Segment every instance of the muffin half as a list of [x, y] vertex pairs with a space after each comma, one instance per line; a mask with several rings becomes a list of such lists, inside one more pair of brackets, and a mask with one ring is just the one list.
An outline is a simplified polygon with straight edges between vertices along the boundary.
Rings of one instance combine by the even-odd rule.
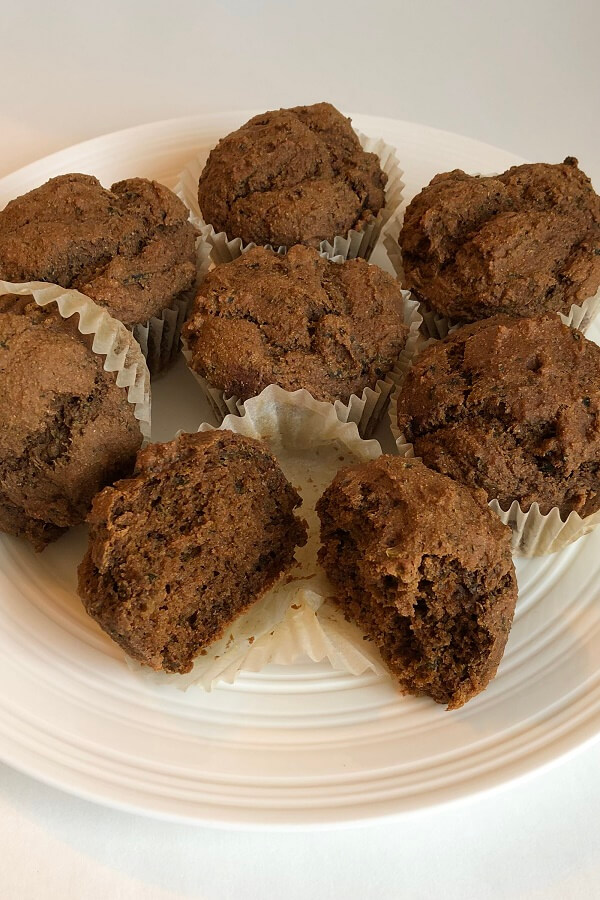
[[295, 547], [306, 543], [306, 524], [293, 514], [302, 500], [285, 478], [274, 457], [259, 441], [221, 430], [195, 434], [183, 434], [169, 443], [151, 445], [139, 453], [133, 477], [106, 489], [95, 498], [90, 518], [90, 545], [79, 570], [79, 592], [87, 611], [129, 655], [152, 668], [181, 673], [191, 670], [195, 656], [221, 636], [228, 625], [261, 597], [294, 562]]
[[318, 503], [322, 545], [319, 558], [336, 590], [335, 600], [349, 620], [354, 621], [377, 646], [384, 660], [404, 692], [427, 695], [455, 710], [484, 689], [496, 673], [510, 631], [517, 595], [517, 584], [510, 551], [510, 532], [487, 507], [484, 496], [426, 468], [420, 461], [383, 455], [377, 459], [341, 470]]

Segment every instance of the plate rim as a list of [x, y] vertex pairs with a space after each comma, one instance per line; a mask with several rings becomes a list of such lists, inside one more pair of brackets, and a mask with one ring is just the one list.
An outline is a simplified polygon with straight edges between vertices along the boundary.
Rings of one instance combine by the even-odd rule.
[[[109, 139], [122, 139], [137, 133], [141, 134], [146, 130], [151, 133], [157, 129], [161, 130], [207, 120], [216, 122], [233, 118], [249, 118], [265, 110], [255, 109], [233, 109], [226, 111], [215, 111], [204, 113], [194, 113], [184, 116], [161, 119], [102, 133], [93, 137], [67, 145], [0, 176], [0, 186], [13, 178], [25, 176], [42, 163], [51, 163], [60, 162], [61, 155], [76, 151], [81, 152], [97, 142]], [[400, 126], [409, 129], [416, 128], [428, 132], [433, 137], [443, 135], [453, 140], [490, 151], [507, 153], [524, 163], [529, 161], [513, 151], [450, 130], [404, 119], [353, 112], [346, 113], [352, 120], [359, 119], [363, 122], [377, 124], [388, 123], [393, 127]]]
[[[594, 746], [600, 744], [600, 715], [597, 715], [597, 725], [591, 725], [583, 739], [575, 742], [569, 740], [573, 731], [535, 752], [546, 758], [533, 767], [527, 764], [528, 757], [522, 757], [508, 766], [509, 775], [497, 779], [492, 772], [478, 776], [472, 790], [416, 803], [401, 809], [381, 811], [370, 801], [367, 813], [342, 816], [338, 812], [346, 808], [339, 806], [336, 818], [309, 818], [305, 821], [293, 822], [277, 816], [278, 810], [269, 810], [269, 821], [262, 821], [231, 817], [227, 819], [204, 813], [188, 814], [158, 809], [142, 802], [128, 802], [89, 787], [75, 786], [39, 769], [7, 756], [4, 751], [4, 735], [0, 735], [0, 762], [51, 788], [84, 801], [113, 809], [119, 812], [148, 817], [175, 824], [214, 828], [225, 832], [242, 831], [263, 833], [284, 832], [289, 833], [353, 829], [403, 821], [412, 816], [432, 814], [439, 809], [474, 803], [515, 787], [531, 779], [544, 775]], [[458, 787], [454, 785], [444, 791], [450, 793]], [[557, 752], [551, 752], [557, 743], [561, 747]], [[214, 811], [217, 805], [206, 808]], [[41, 754], [40, 759], [47, 762]], [[590, 722], [596, 721], [592, 716]]]

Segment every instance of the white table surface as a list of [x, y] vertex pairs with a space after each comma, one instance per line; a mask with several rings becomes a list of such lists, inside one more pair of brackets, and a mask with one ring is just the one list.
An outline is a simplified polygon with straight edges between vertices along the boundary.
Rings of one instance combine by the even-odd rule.
[[[1, 4], [0, 121], [0, 176], [43, 155], [80, 140], [131, 125], [203, 111], [277, 107], [329, 99], [343, 110], [403, 118], [458, 132], [507, 148], [530, 159], [553, 161], [575, 154], [600, 188], [599, 54], [600, 6], [596, 0], [520, 0], [412, 0], [346, 0], [178, 0], [169, 4], [152, 0], [105, 0], [101, 3], [6, 1]], [[395, 900], [399, 898], [600, 898], [600, 746], [597, 742], [557, 765], [491, 795], [380, 826], [332, 832], [286, 834], [229, 832], [175, 825], [102, 808], [61, 793], [0, 765], [0, 899], [5, 900], [198, 898], [248, 900], [327, 898]]]

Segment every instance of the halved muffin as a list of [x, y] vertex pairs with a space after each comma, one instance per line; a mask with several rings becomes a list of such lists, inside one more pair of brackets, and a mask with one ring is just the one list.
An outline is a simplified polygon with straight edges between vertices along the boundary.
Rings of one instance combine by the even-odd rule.
[[355, 622], [375, 644], [404, 693], [426, 694], [454, 710], [484, 689], [497, 671], [511, 626], [517, 595], [517, 583], [510, 550], [510, 530], [488, 509], [483, 492], [474, 492], [426, 467], [418, 460], [382, 455], [375, 460], [342, 469], [318, 502], [322, 547], [318, 556], [336, 590], [335, 600], [348, 619]]
[[195, 657], [222, 635], [227, 626], [261, 597], [294, 562], [295, 547], [306, 543], [306, 524], [293, 514], [302, 501], [294, 488], [288, 483], [275, 459], [262, 442], [226, 431], [184, 434], [166, 444], [154, 444], [139, 453], [133, 477], [105, 489], [95, 498], [90, 518], [89, 550], [79, 568], [79, 592], [87, 611], [129, 655], [152, 668], [183, 673], [191, 669]]

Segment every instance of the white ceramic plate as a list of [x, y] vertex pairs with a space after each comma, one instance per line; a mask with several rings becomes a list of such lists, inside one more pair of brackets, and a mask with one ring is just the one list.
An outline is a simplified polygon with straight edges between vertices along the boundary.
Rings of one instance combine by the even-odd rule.
[[[85, 614], [74, 591], [76, 567], [86, 542], [81, 528], [37, 556], [22, 542], [4, 536], [0, 541], [0, 758], [25, 772], [80, 795], [117, 806], [183, 820], [226, 826], [299, 827], [355, 822], [389, 816], [464, 797], [533, 771], [589, 740], [600, 731], [600, 604], [596, 595], [600, 571], [600, 530], [555, 557], [518, 563], [520, 594], [515, 622], [497, 678], [485, 692], [461, 710], [449, 713], [429, 700], [398, 696], [389, 680], [373, 677], [352, 678], [315, 664], [271, 668], [209, 693], [146, 685], [131, 676], [120, 651]], [[152, 176], [171, 186], [189, 156], [211, 145], [251, 115], [247, 112], [158, 123], [95, 139], [36, 162], [0, 181], [0, 205], [56, 174], [75, 171], [96, 174], [105, 185], [132, 175]], [[356, 116], [356, 126], [397, 146], [409, 198], [437, 172], [460, 166], [468, 171], [499, 171], [521, 160], [511, 154], [458, 136], [407, 123]], [[178, 429], [194, 430], [209, 414], [184, 366], [180, 364], [154, 385], [154, 437], [166, 440]]]

